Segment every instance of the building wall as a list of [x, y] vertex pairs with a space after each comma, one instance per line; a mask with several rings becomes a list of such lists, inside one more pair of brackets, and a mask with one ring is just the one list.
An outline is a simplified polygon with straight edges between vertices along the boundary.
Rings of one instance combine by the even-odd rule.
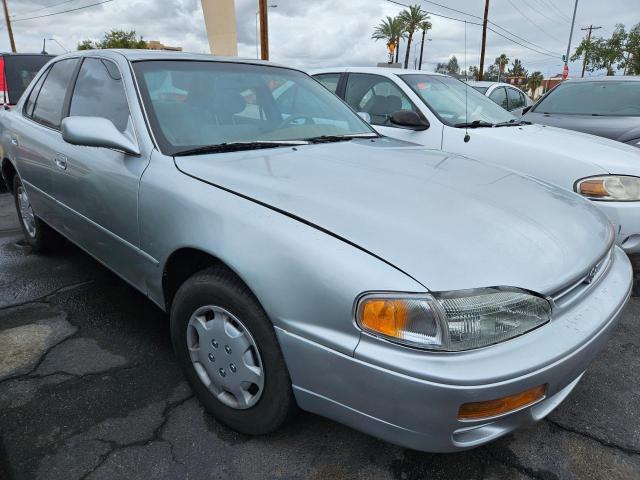
[[237, 35], [235, 9], [235, 0], [201, 0], [205, 21], [210, 49], [213, 55], [228, 56], [238, 56], [237, 43]]

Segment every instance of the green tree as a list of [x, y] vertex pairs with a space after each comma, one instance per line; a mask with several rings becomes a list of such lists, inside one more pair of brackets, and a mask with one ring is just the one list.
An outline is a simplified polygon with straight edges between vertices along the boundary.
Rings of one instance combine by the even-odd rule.
[[477, 80], [478, 80], [479, 74], [479, 70], [477, 66], [470, 66], [468, 70], [468, 74], [472, 79]]
[[412, 42], [414, 33], [420, 28], [421, 24], [429, 18], [426, 12], [423, 11], [419, 5], [412, 5], [400, 13], [399, 17], [402, 22], [404, 27], [403, 29], [408, 38], [405, 52], [404, 69], [408, 68], [411, 44]]
[[[428, 30], [432, 29], [432, 23], [426, 20], [421, 23], [419, 27], [422, 32], [421, 44], [419, 61], [419, 65], [418, 69], [420, 70], [422, 69], [423, 57], [424, 46], [425, 40], [425, 36]], [[428, 18], [430, 17], [425, 17]]]
[[438, 63], [436, 67], [436, 72], [445, 74], [457, 77], [460, 75], [460, 69], [457, 58], [454, 54], [446, 63]]
[[512, 63], [511, 67], [507, 72], [507, 76], [520, 77], [524, 77], [526, 78], [528, 73], [527, 71], [523, 66], [520, 60], [516, 58], [515, 58]]
[[502, 53], [500, 56], [495, 59], [495, 64], [498, 65], [498, 80], [499, 82], [501, 77], [504, 72], [505, 68], [508, 64], [510, 60], [506, 54]]
[[527, 87], [531, 92], [531, 97], [534, 98], [536, 90], [542, 85], [544, 78], [541, 72], [535, 70], [528, 79], [527, 83]]
[[[636, 25], [627, 35], [624, 25], [618, 23], [610, 38], [597, 37], [590, 40], [584, 38], [571, 56], [571, 60], [576, 60], [582, 57], [585, 64], [585, 69], [591, 72], [599, 70], [605, 70], [607, 75], [615, 75], [616, 71], [621, 68], [626, 70], [630, 67], [633, 57], [637, 58], [638, 44], [637, 36], [640, 35], [640, 24]], [[633, 50], [635, 48], [636, 55], [635, 56]]]
[[128, 31], [114, 29], [109, 32], [105, 33], [103, 39], [100, 41], [84, 40], [78, 43], [77, 50], [98, 49], [115, 48], [128, 49], [147, 49], [147, 42], [141, 37], [136, 37], [136, 33], [134, 30]]
[[398, 17], [393, 17], [388, 16], [381, 21], [379, 25], [375, 28], [371, 38], [375, 40], [385, 40], [388, 47], [393, 42], [395, 46], [396, 63], [397, 62], [399, 49], [400, 40], [404, 34], [403, 30], [404, 26], [402, 22]]
[[625, 75], [640, 75], [640, 22], [631, 28], [627, 35], [625, 49], [625, 57], [623, 61], [618, 67], [623, 69]]

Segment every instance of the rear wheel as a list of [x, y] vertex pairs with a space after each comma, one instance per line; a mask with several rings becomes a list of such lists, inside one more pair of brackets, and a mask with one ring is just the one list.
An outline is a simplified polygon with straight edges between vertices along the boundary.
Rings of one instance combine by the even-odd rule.
[[214, 267], [205, 270], [188, 279], [177, 292], [171, 310], [171, 331], [174, 350], [179, 361], [198, 398], [208, 411], [221, 422], [237, 431], [247, 434], [264, 434], [274, 431], [286, 422], [296, 410], [289, 376], [272, 325], [257, 300], [244, 284], [231, 272], [223, 268]]
[[61, 244], [61, 237], [40, 219], [34, 213], [26, 190], [17, 174], [13, 177], [13, 190], [16, 209], [20, 220], [20, 224], [27, 244], [35, 251], [45, 251], [53, 249]]

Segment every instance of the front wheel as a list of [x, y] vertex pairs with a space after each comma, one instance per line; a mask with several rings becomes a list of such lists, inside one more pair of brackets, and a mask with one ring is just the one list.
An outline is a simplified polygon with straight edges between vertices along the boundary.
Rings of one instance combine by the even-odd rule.
[[175, 352], [181, 366], [200, 401], [209, 412], [221, 422], [241, 433], [256, 435], [272, 432], [285, 423], [296, 410], [289, 376], [272, 325], [257, 300], [245, 285], [229, 270], [214, 267], [204, 270], [187, 280], [177, 292], [171, 310], [171, 335]]
[[21, 228], [27, 244], [35, 251], [46, 251], [56, 248], [61, 242], [61, 237], [40, 219], [34, 213], [26, 190], [17, 174], [13, 177], [13, 188], [15, 205], [20, 221]]

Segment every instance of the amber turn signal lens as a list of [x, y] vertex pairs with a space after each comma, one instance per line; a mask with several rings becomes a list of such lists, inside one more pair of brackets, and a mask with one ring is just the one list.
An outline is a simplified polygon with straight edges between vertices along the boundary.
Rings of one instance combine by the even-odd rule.
[[362, 323], [363, 327], [390, 337], [401, 337], [401, 332], [406, 328], [408, 317], [405, 302], [401, 300], [388, 299], [371, 299], [364, 302], [362, 310]]
[[587, 180], [580, 183], [579, 188], [579, 193], [585, 196], [592, 197], [603, 197], [610, 196], [604, 185], [604, 181], [600, 179], [601, 180]]
[[488, 401], [467, 403], [462, 405], [459, 410], [458, 419], [463, 420], [476, 420], [485, 419], [505, 414], [522, 408], [531, 405], [544, 398], [546, 393], [546, 385], [542, 385], [510, 396]]

